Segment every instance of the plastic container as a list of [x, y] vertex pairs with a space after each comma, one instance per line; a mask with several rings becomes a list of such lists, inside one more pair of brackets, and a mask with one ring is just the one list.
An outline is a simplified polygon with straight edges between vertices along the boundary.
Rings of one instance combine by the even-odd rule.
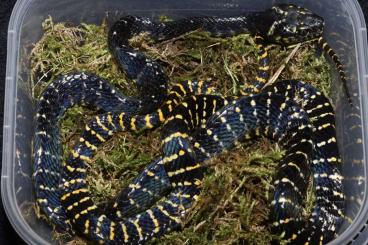
[[[368, 144], [368, 92], [367, 88], [368, 72], [368, 64], [366, 32], [366, 28], [362, 12], [356, 0], [282, 1], [265, 0], [261, 1], [243, 0], [192, 0], [182, 1], [162, 0], [158, 1], [142, 0], [101, 0], [97, 1], [81, 0], [77, 1], [71, 0], [30, 0], [26, 1], [18, 1], [13, 11], [8, 30], [8, 47], [4, 117], [4, 127], [1, 186], [2, 198], [6, 212], [12, 224], [21, 237], [29, 244], [46, 244], [54, 242], [51, 237], [51, 229], [44, 221], [38, 220], [33, 213], [27, 212], [33, 203], [34, 196], [32, 192], [31, 175], [31, 143], [33, 127], [32, 123], [34, 114], [29, 79], [30, 69], [26, 54], [31, 44], [37, 42], [42, 35], [41, 22], [50, 15], [55, 22], [71, 22], [77, 24], [82, 22], [93, 23], [100, 23], [106, 12], [117, 12], [121, 15], [126, 14], [133, 14], [153, 17], [163, 14], [175, 17], [190, 15], [227, 15], [238, 14], [244, 11], [265, 9], [276, 3], [295, 3], [310, 9], [324, 18], [326, 23], [325, 37], [333, 49], [337, 51], [346, 67], [351, 79], [349, 86], [350, 93], [355, 95], [354, 103], [359, 108], [353, 109], [345, 104], [340, 102], [336, 105], [338, 134], [340, 149], [344, 162], [342, 172], [345, 178], [346, 210], [347, 219], [340, 228], [339, 235], [331, 244], [362, 244], [368, 242], [368, 205], [367, 194], [368, 164], [367, 160]], [[336, 74], [332, 88], [340, 83]]]

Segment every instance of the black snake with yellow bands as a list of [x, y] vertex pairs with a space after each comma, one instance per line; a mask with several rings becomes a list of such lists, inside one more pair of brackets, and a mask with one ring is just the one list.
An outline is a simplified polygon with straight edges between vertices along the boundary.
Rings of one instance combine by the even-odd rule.
[[[137, 243], [161, 234], [180, 225], [181, 218], [189, 208], [191, 203], [198, 198], [199, 189], [205, 165], [201, 164], [205, 159], [233, 146], [236, 140], [251, 140], [262, 135], [278, 141], [288, 150], [280, 163], [275, 182], [275, 192], [272, 204], [275, 221], [273, 225], [278, 232], [286, 232], [286, 236], [294, 240], [296, 244], [308, 240], [311, 244], [324, 243], [333, 238], [342, 215], [343, 199], [341, 180], [338, 166], [340, 159], [337, 151], [332, 108], [326, 98], [308, 84], [296, 81], [281, 81], [257, 95], [241, 98], [233, 101], [223, 108], [226, 99], [212, 95], [193, 96], [186, 99], [170, 113], [164, 127], [163, 158], [156, 161], [129, 188], [134, 189], [126, 196], [131, 206], [142, 205], [141, 209], [149, 207], [156, 199], [147, 200], [146, 195], [150, 189], [144, 186], [149, 182], [152, 186], [167, 185], [162, 186], [161, 194], [169, 190], [166, 200], [136, 215], [131, 213], [127, 216], [124, 210], [131, 208], [117, 203], [114, 207], [116, 214], [103, 214], [92, 202], [85, 180], [86, 168], [85, 161], [93, 155], [92, 145], [96, 147], [109, 138], [116, 132], [124, 130], [138, 130], [147, 126], [145, 116], [130, 117], [120, 113], [101, 115], [91, 122], [66, 164], [62, 202], [72, 223], [91, 239], [115, 243]], [[308, 164], [312, 164], [312, 171], [315, 183], [317, 201], [309, 221], [305, 222], [302, 216], [303, 206], [303, 197], [305, 196], [309, 173]], [[194, 129], [207, 119], [203, 115], [213, 115], [202, 129]], [[190, 115], [198, 116], [197, 125], [185, 120]], [[188, 139], [190, 133], [194, 135], [192, 151]], [[299, 97], [305, 102], [298, 104], [292, 98]], [[313, 123], [308, 122], [310, 117], [314, 117]], [[315, 106], [316, 102], [321, 103], [322, 107]], [[208, 103], [207, 110], [202, 109]]]
[[[303, 157], [295, 164], [297, 169], [305, 171], [300, 182], [292, 182], [299, 177], [291, 168], [279, 173], [274, 202], [276, 218], [274, 226], [296, 241], [329, 241], [335, 233], [336, 223], [342, 212], [341, 178], [336, 167], [330, 167], [330, 160], [335, 158], [339, 162], [338, 152], [333, 152], [333, 157], [326, 158], [327, 163], [321, 161], [326, 153], [314, 150], [313, 155], [322, 154], [319, 159], [313, 159], [313, 168], [317, 191], [317, 196], [321, 195], [317, 202], [316, 216], [326, 214], [321, 222], [312, 214], [311, 220], [305, 225], [300, 215], [302, 197], [306, 189], [308, 159], [312, 147], [303, 130], [312, 131], [319, 136], [314, 140], [325, 139], [318, 132], [321, 126], [323, 132], [328, 132], [333, 121], [327, 116], [328, 122], [317, 127], [309, 126], [308, 118], [314, 110], [319, 112], [320, 104], [294, 101], [293, 95], [303, 91], [302, 85], [287, 97], [288, 89], [283, 94], [277, 91], [265, 92], [236, 100], [220, 112], [230, 116], [221, 117], [218, 125], [216, 115], [206, 124], [206, 120], [226, 103], [224, 98], [207, 95], [185, 98], [189, 94], [206, 94], [208, 90], [197, 90], [189, 85], [180, 96], [181, 84], [171, 93], [167, 93], [167, 79], [158, 64], [129, 47], [128, 39], [142, 32], [148, 32], [154, 40], [159, 41], [171, 38], [191, 30], [199, 28], [218, 36], [228, 36], [243, 32], [261, 36], [262, 42], [290, 44], [319, 37], [322, 33], [323, 20], [307, 10], [289, 5], [279, 5], [271, 9], [234, 18], [190, 18], [163, 24], [159, 24], [137, 17], [122, 18], [110, 31], [109, 45], [116, 58], [128, 75], [137, 82], [141, 98], [131, 98], [120, 94], [105, 81], [93, 75], [74, 73], [56, 80], [44, 93], [40, 100], [36, 121], [34, 178], [38, 205], [61, 230], [69, 229], [69, 222], [90, 239], [114, 243], [134, 243], [146, 240], [152, 236], [158, 236], [180, 224], [180, 219], [197, 197], [203, 173], [202, 161], [232, 145], [237, 138], [256, 136], [260, 129], [266, 129], [272, 135], [266, 135], [285, 144], [286, 148], [293, 142], [307, 145]], [[112, 209], [117, 212], [103, 215], [91, 201], [86, 186], [84, 165], [97, 149], [98, 145], [106, 140], [116, 131], [152, 128], [164, 122], [163, 158], [155, 161], [137, 180], [123, 196], [142, 197], [124, 206], [121, 198]], [[60, 146], [56, 124], [67, 109], [76, 103], [83, 103], [109, 113], [98, 117], [87, 128], [64, 168], [60, 175]], [[267, 78], [267, 50], [261, 47], [261, 58], [258, 78], [243, 93], [248, 94], [261, 90]], [[166, 201], [147, 209], [165, 190], [170, 190]], [[333, 144], [334, 131], [327, 133], [325, 145]], [[331, 112], [325, 101], [321, 108], [329, 115]], [[214, 110], [207, 112], [203, 106], [212, 103]], [[264, 21], [257, 28], [254, 21], [262, 17]], [[205, 124], [205, 135], [195, 128]], [[193, 148], [189, 140], [190, 134], [195, 134]], [[314, 101], [313, 96], [320, 98], [318, 94], [310, 94], [309, 101]], [[310, 112], [304, 110], [306, 105], [311, 106]], [[186, 175], [187, 168], [192, 171], [190, 175]], [[223, 131], [224, 124], [231, 128]], [[216, 141], [213, 132], [218, 132]], [[327, 202], [332, 208], [324, 207]], [[196, 115], [203, 115], [200, 120]], [[161, 109], [155, 109], [162, 104]], [[211, 129], [212, 122], [215, 126]]]

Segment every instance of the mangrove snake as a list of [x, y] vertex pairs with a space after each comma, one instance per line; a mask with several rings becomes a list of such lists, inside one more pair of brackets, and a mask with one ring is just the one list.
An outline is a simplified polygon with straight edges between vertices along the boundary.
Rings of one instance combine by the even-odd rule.
[[[122, 95], [102, 79], [94, 75], [82, 73], [73, 73], [56, 80], [42, 94], [37, 108], [34, 144], [34, 179], [37, 204], [60, 230], [69, 230], [71, 225], [90, 239], [110, 243], [140, 243], [153, 236], [159, 236], [180, 225], [180, 219], [198, 196], [204, 166], [202, 162], [213, 155], [231, 147], [237, 139], [244, 137], [249, 140], [265, 131], [265, 135], [281, 143], [288, 151], [276, 176], [273, 205], [276, 231], [286, 231], [286, 236], [294, 241], [317, 242], [325, 243], [333, 238], [338, 221], [342, 214], [343, 197], [338, 165], [340, 161], [336, 143], [333, 111], [327, 99], [308, 85], [300, 82], [284, 82], [262, 89], [268, 76], [267, 48], [263, 48], [263, 43], [291, 44], [321, 37], [323, 29], [323, 20], [306, 9], [290, 5], [278, 5], [268, 10], [230, 18], [196, 17], [158, 24], [142, 18], [129, 16], [121, 19], [111, 29], [109, 35], [109, 47], [128, 77], [136, 81], [140, 96], [135, 98]], [[237, 98], [226, 98], [209, 94], [212, 90], [201, 82], [191, 82], [176, 84], [168, 93], [167, 78], [158, 63], [149, 59], [129, 46], [129, 38], [141, 33], [148, 33], [153, 40], [162, 41], [198, 28], [217, 36], [228, 36], [246, 32], [259, 36], [261, 58], [257, 79], [243, 92], [249, 96]], [[129, 130], [134, 131], [156, 127], [163, 123], [163, 157], [151, 163], [141, 175], [122, 194], [111, 208], [113, 212], [104, 214], [92, 202], [85, 180], [86, 164], [100, 145], [116, 132]], [[67, 109], [77, 103], [81, 103], [107, 113], [98, 116], [87, 126], [71, 155], [61, 168], [61, 149], [57, 124]], [[317, 199], [315, 208], [309, 220], [305, 222], [301, 215], [303, 197], [306, 190], [308, 178], [308, 168], [310, 164], [314, 179]], [[147, 208], [167, 191], [166, 200]], [[324, 49], [338, 62], [337, 56], [324, 45]], [[260, 17], [264, 22], [256, 22]]]

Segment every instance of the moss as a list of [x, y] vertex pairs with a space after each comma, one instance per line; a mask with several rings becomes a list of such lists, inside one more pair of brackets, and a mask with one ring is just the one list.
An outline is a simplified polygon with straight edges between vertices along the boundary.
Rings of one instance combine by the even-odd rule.
[[[270, 233], [268, 218], [272, 178], [278, 161], [282, 156], [282, 149], [263, 138], [249, 146], [243, 145], [212, 160], [208, 161], [209, 169], [204, 181], [201, 197], [188, 216], [182, 230], [173, 232], [160, 239], [152, 240], [151, 244], [266, 244], [273, 240], [282, 241], [281, 238]], [[255, 77], [257, 66], [257, 49], [251, 36], [247, 35], [240, 35], [225, 39], [209, 37], [207, 33], [193, 32], [167, 42], [152, 44], [144, 35], [135, 39], [133, 45], [149, 56], [159, 61], [170, 78], [170, 83], [190, 79], [207, 81], [217, 88], [218, 93], [226, 95], [236, 94], [243, 85]], [[106, 24], [96, 25], [83, 24], [79, 26], [71, 26], [64, 23], [55, 24], [49, 17], [43, 22], [44, 34], [40, 41], [36, 43], [30, 55], [32, 74], [33, 94], [36, 99], [45, 87], [59, 75], [72, 71], [83, 71], [95, 73], [109, 81], [123, 93], [130, 95], [135, 92], [131, 85], [132, 81], [128, 81], [114, 62], [106, 44]], [[100, 148], [89, 168], [88, 181], [96, 202], [102, 204], [130, 182], [149, 162], [160, 154], [159, 131], [135, 135], [125, 133], [119, 134]], [[329, 96], [330, 94], [331, 73], [330, 67], [323, 56], [317, 57], [313, 44], [309, 43], [301, 45], [285, 67], [279, 78], [298, 79], [310, 81]], [[68, 150], [74, 145], [85, 124], [95, 113], [80, 106], [68, 110], [62, 124], [62, 140], [65, 150], [64, 156], [68, 155]], [[287, 48], [275, 47], [270, 52], [271, 74], [275, 74], [292, 50]], [[313, 195], [309, 195], [307, 207], [313, 207]], [[79, 237], [71, 244], [84, 244]]]

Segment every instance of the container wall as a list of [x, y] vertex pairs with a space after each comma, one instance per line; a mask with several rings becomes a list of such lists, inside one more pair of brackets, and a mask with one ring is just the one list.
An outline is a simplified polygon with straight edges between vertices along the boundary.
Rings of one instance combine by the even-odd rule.
[[[288, 1], [266, 1], [236, 0], [218, 1], [200, 0], [176, 1], [168, 0], [154, 1], [144, 0], [96, 1], [82, 0], [78, 1], [68, 0], [51, 0], [47, 1], [36, 0], [32, 1], [18, 1], [10, 23], [9, 32], [6, 96], [4, 128], [4, 138], [2, 184], [3, 201], [8, 215], [12, 223], [25, 241], [39, 244], [51, 242], [51, 230], [46, 223], [37, 219], [33, 210], [34, 197], [31, 186], [31, 142], [33, 130], [32, 122], [34, 113], [31, 87], [29, 83], [29, 76], [30, 72], [27, 54], [32, 47], [33, 43], [37, 42], [42, 35], [41, 22], [50, 15], [55, 22], [69, 22], [77, 25], [82, 22], [95, 23], [100, 23], [109, 11], [109, 19], [113, 20], [124, 14], [133, 14], [154, 17], [164, 14], [177, 18], [190, 15], [216, 15], [227, 16], [251, 10], [259, 10], [267, 8], [276, 3], [296, 3], [309, 9], [324, 17], [326, 24], [325, 38], [342, 59], [347, 68], [349, 93], [353, 96], [354, 107], [347, 104], [344, 93], [340, 92], [335, 102], [336, 106], [338, 135], [341, 153], [344, 162], [342, 172], [345, 178], [346, 210], [347, 219], [340, 228], [341, 238], [335, 242], [349, 241], [364, 220], [358, 220], [353, 224], [353, 220], [360, 215], [365, 200], [366, 180], [365, 140], [366, 136], [362, 133], [365, 126], [362, 122], [368, 120], [365, 106], [359, 104], [367, 101], [366, 74], [366, 40], [361, 37], [365, 32], [361, 15], [354, 0]], [[341, 82], [335, 73], [331, 89], [341, 91]]]

